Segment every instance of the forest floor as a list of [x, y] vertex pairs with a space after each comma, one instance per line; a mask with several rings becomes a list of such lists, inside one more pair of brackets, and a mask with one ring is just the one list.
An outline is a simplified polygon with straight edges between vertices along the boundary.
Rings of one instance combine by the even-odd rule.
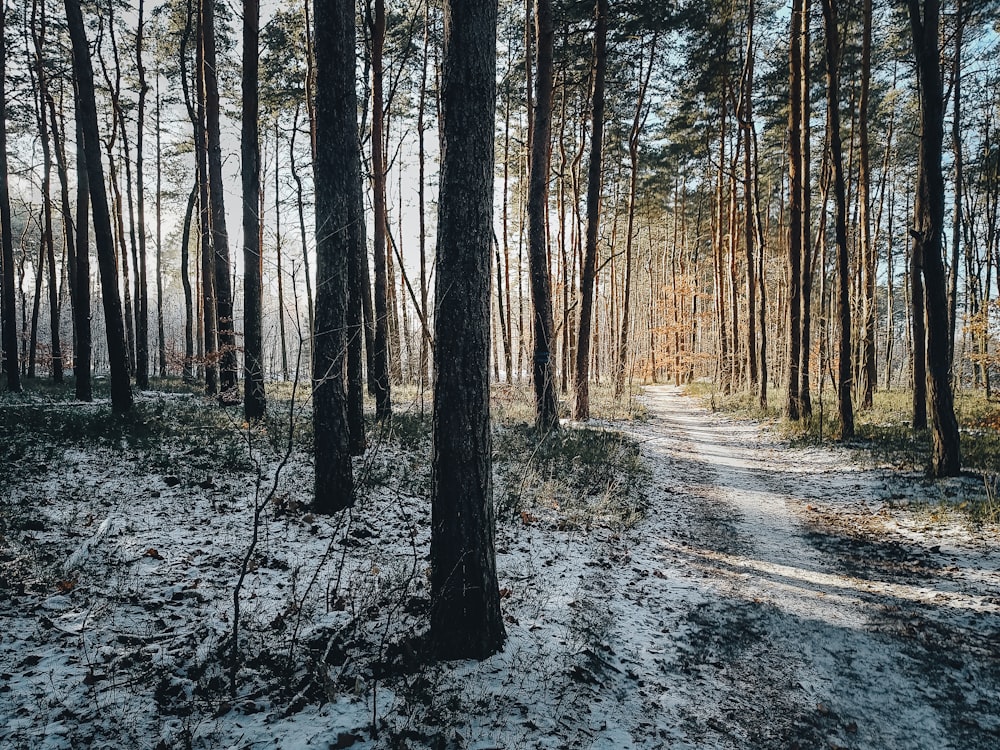
[[[409, 431], [391, 445], [374, 445], [359, 473], [368, 483], [357, 508], [334, 519], [314, 517], [306, 507], [312, 475], [302, 451], [230, 449], [226, 456], [188, 436], [170, 453], [111, 444], [18, 451], [0, 496], [0, 748], [504, 748], [891, 748], [967, 750], [1000, 746], [1000, 528], [971, 521], [960, 507], [983, 487], [975, 476], [931, 483], [918, 472], [884, 465], [841, 447], [793, 445], [763, 425], [714, 413], [670, 386], [644, 389], [647, 419], [592, 424], [589, 435], [626, 435], [632, 442], [600, 445], [644, 466], [638, 485], [616, 478], [603, 484], [586, 514], [552, 487], [569, 466], [550, 465], [551, 477], [511, 465], [497, 473], [497, 561], [508, 639], [503, 652], [481, 663], [428, 664], [420, 648], [426, 627], [429, 463], [426, 432]], [[241, 598], [241, 647], [235, 688], [230, 681], [233, 591], [250, 544], [254, 509], [261, 510], [257, 547], [249, 557]], [[163, 396], [146, 413], [171, 413], [173, 397]], [[583, 428], [567, 424], [564, 441]]]

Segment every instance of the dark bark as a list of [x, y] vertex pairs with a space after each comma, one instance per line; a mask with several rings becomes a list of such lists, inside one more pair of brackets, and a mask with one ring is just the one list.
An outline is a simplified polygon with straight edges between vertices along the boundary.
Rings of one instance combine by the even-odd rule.
[[949, 321], [945, 271], [942, 256], [945, 193], [942, 165], [944, 101], [939, 54], [939, 0], [924, 0], [922, 14], [918, 0], [908, 0], [914, 55], [920, 87], [920, 112], [921, 128], [918, 158], [918, 180], [914, 207], [915, 225], [913, 229], [914, 251], [921, 258], [926, 300], [926, 374], [933, 442], [931, 472], [935, 477], [956, 476], [961, 470], [960, 440], [950, 379], [949, 345]]
[[951, 260], [948, 283], [949, 315], [949, 368], [954, 362], [955, 337], [957, 320], [958, 270], [962, 242], [964, 169], [962, 126], [962, 61], [963, 43], [966, 14], [963, 0], [957, 0], [955, 11], [956, 22], [953, 70], [953, 95], [952, 144], [954, 155], [954, 200], [952, 226]]
[[79, 0], [64, 0], [68, 29], [72, 44], [74, 73], [78, 89], [79, 112], [84, 143], [89, 189], [91, 197], [95, 240], [101, 277], [109, 362], [111, 374], [111, 398], [113, 410], [124, 413], [131, 409], [133, 401], [130, 385], [121, 306], [118, 290], [113, 236], [103, 172], [92, 66], [86, 32]]
[[214, 0], [202, 0], [202, 39], [204, 58], [204, 86], [209, 192], [211, 211], [211, 229], [214, 254], [214, 277], [218, 332], [219, 362], [219, 401], [224, 405], [239, 404], [238, 361], [236, 348], [229, 246], [226, 221], [222, 172], [222, 156], [220, 126], [220, 108], [217, 72]]
[[798, 420], [801, 415], [800, 386], [801, 328], [802, 214], [801, 143], [802, 94], [801, 87], [802, 66], [801, 62], [802, 10], [802, 0], [793, 0], [790, 23], [789, 77], [790, 86], [789, 133], [788, 255], [788, 368], [785, 416], [792, 420]]
[[434, 363], [435, 376], [431, 562], [431, 645], [440, 659], [486, 658], [502, 648], [505, 638], [495, 566], [489, 397], [490, 250], [492, 237], [497, 4], [495, 0], [444, 0], [445, 32], [441, 93], [443, 152], [439, 198]]
[[802, 70], [800, 78], [801, 96], [801, 167], [799, 179], [801, 194], [800, 251], [801, 255], [800, 314], [801, 329], [799, 347], [800, 356], [799, 371], [799, 407], [802, 418], [809, 418], [812, 414], [810, 386], [811, 332], [811, 304], [814, 264], [812, 257], [811, 220], [811, 151], [810, 46], [810, 0], [802, 0], [802, 25], [800, 62]]
[[528, 219], [530, 282], [533, 313], [533, 380], [535, 399], [535, 423], [538, 430], [546, 432], [558, 427], [558, 413], [553, 352], [554, 334], [551, 287], [548, 265], [548, 239], [546, 218], [548, 203], [548, 178], [550, 159], [550, 136], [553, 82], [553, 55], [554, 35], [551, 0], [535, 0], [536, 44], [535, 106], [533, 118], [529, 180]]
[[79, 401], [92, 401], [92, 380], [91, 376], [92, 356], [91, 299], [89, 233], [89, 217], [90, 207], [89, 188], [78, 98], [77, 100], [77, 214], [75, 238], [76, 246], [73, 272], [75, 276], [73, 306], [75, 341], [74, 362], [75, 394]]
[[[260, 179], [259, 108], [258, 78], [259, 8], [257, 0], [243, 0], [243, 55], [241, 148], [242, 152], [242, 212], [244, 251], [244, 413], [247, 420], [259, 420], [265, 415], [266, 405], [263, 370], [262, 289], [262, 263], [258, 213], [261, 194]], [[284, 316], [284, 310], [279, 307], [278, 316]]]
[[315, 6], [316, 101], [314, 178], [316, 197], [317, 294], [313, 340], [313, 407], [315, 474], [314, 507], [320, 513], [331, 513], [354, 505], [355, 497], [350, 453], [345, 372], [347, 361], [348, 283], [351, 259], [357, 255], [363, 221], [356, 93], [354, 4], [352, 0], [336, 0]]
[[164, 319], [163, 284], [162, 209], [162, 199], [163, 195], [162, 186], [162, 103], [160, 95], [160, 72], [158, 63], [156, 74], [155, 106], [156, 110], [156, 186], [155, 209], [156, 239], [156, 272], [158, 368], [159, 376], [164, 379], [167, 375], [167, 361]]
[[185, 352], [182, 373], [183, 382], [193, 382], [195, 378], [194, 367], [195, 348], [194, 343], [194, 309], [192, 287], [190, 277], [190, 246], [192, 219], [194, 207], [197, 201], [198, 187], [196, 184], [189, 195], [184, 216], [181, 243], [181, 279], [184, 296], [184, 308], [185, 312], [184, 327]]
[[145, 202], [143, 141], [145, 124], [145, 105], [148, 92], [143, 54], [144, 1], [138, 0], [138, 20], [135, 51], [139, 86], [136, 127], [136, 207], [138, 250], [136, 273], [137, 292], [136, 297], [136, 384], [139, 389], [149, 389], [148, 279], [146, 249], [147, 241], [145, 219]]
[[854, 424], [852, 400], [852, 367], [849, 253], [847, 235], [847, 206], [840, 127], [839, 94], [839, 70], [840, 48], [838, 22], [838, 12], [836, 0], [822, 0], [826, 41], [827, 95], [831, 159], [834, 179], [834, 192], [836, 208], [835, 229], [837, 252], [838, 284], [838, 313], [840, 328], [838, 347], [838, 410], [841, 426], [841, 439], [851, 439], [854, 435]]
[[385, 0], [375, 0], [374, 17], [371, 22], [372, 44], [372, 106], [371, 151], [373, 199], [374, 257], [374, 323], [373, 380], [377, 419], [383, 420], [391, 417], [391, 389], [389, 373], [390, 354], [389, 347], [389, 291], [387, 270], [386, 181], [384, 155], [383, 51], [386, 27]]
[[756, 298], [757, 288], [756, 277], [754, 215], [754, 156], [752, 136], [754, 62], [755, 0], [749, 0], [748, 6], [746, 55], [741, 94], [742, 94], [741, 111], [739, 115], [744, 152], [743, 168], [745, 267], [747, 306], [747, 355], [749, 382], [751, 388], [756, 388], [759, 376], [757, 351], [758, 341]]
[[[216, 395], [219, 389], [218, 334], [218, 325], [212, 244], [207, 145], [207, 137], [205, 125], [205, 67], [203, 35], [204, 29], [200, 11], [197, 20], [196, 61], [196, 104], [188, 109], [193, 123], [195, 148], [197, 157], [196, 168], [199, 197], [199, 227], [202, 312], [200, 318], [202, 334], [198, 339], [202, 342], [205, 379], [205, 390], [208, 395]], [[181, 69], [184, 70], [185, 62], [182, 39]], [[189, 18], [191, 13], [193, 0], [188, 0]]]
[[869, 127], [872, 27], [872, 0], [863, 0], [862, 15], [862, 49], [859, 106], [859, 219], [861, 238], [859, 253], [859, 261], [862, 265], [863, 294], [862, 315], [863, 330], [860, 383], [862, 409], [870, 409], [873, 405], [874, 392], [877, 380], [875, 341], [877, 314], [876, 285], [877, 261], [877, 250], [871, 238], [870, 160]]
[[597, 0], [595, 14], [594, 54], [592, 71], [593, 83], [591, 111], [591, 146], [588, 173], [586, 240], [581, 282], [581, 301], [578, 344], [576, 355], [574, 420], [589, 420], [589, 386], [591, 347], [593, 336], [591, 328], [593, 311], [598, 236], [601, 208], [601, 177], [602, 171], [605, 98], [605, 83], [607, 64], [607, 28], [609, 9], [608, 0]]
[[[15, 296], [15, 276], [8, 179], [6, 115], [0, 119], [0, 240], [2, 247], [0, 258], [0, 273], [2, 277], [2, 331], [2, 357], [7, 389], [13, 392], [21, 392], [20, 365], [18, 356]], [[5, 32], [6, 28], [6, 4], [0, 4], [0, 112], [7, 113], [6, 86], [6, 64], [7, 52]]]

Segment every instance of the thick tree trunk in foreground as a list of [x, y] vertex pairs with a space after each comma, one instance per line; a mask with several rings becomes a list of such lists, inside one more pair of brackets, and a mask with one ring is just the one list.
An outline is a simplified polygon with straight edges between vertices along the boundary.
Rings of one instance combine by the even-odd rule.
[[596, 270], [597, 246], [601, 206], [601, 175], [602, 169], [605, 98], [605, 83], [607, 63], [607, 46], [608, 0], [596, 0], [596, 22], [594, 42], [591, 147], [588, 177], [586, 241], [581, 288], [581, 303], [578, 342], [575, 367], [575, 393], [574, 420], [589, 420], [589, 382], [592, 335], [591, 326], [592, 321]]
[[489, 398], [490, 251], [492, 235], [497, 0], [444, 0], [445, 34], [441, 90], [443, 149], [439, 201], [434, 362], [435, 381], [431, 564], [431, 643], [435, 654], [441, 659], [486, 658], [502, 648], [505, 638], [495, 566]]
[[130, 386], [121, 304], [118, 291], [113, 235], [105, 185], [95, 97], [92, 64], [79, 0], [64, 0], [68, 29], [72, 43], [74, 75], [77, 81], [79, 110], [86, 158], [89, 187], [93, 209], [94, 229], [102, 286], [102, 294], [106, 325], [108, 353], [111, 376], [111, 399], [113, 409], [118, 412], [130, 411], [133, 401]]
[[349, 263], [356, 255], [363, 224], [361, 197], [360, 147], [358, 139], [355, 50], [354, 0], [336, 0], [317, 4], [315, 11], [316, 96], [316, 155], [314, 165], [316, 204], [317, 292], [313, 341], [313, 407], [315, 474], [314, 509], [328, 514], [354, 505], [355, 497], [349, 443], [346, 380]]
[[536, 96], [531, 147], [528, 206], [530, 279], [533, 314], [533, 380], [535, 396], [535, 422], [538, 430], [544, 433], [559, 426], [552, 351], [554, 336], [551, 291], [548, 263], [548, 241], [546, 216], [548, 204], [548, 179], [550, 152], [550, 134], [553, 79], [553, 45], [554, 33], [550, 0], [536, 0], [535, 9], [537, 48], [535, 90]]
[[961, 461], [958, 422], [955, 416], [950, 376], [949, 316], [945, 274], [942, 256], [945, 190], [942, 171], [943, 125], [943, 96], [939, 54], [939, 0], [924, 0], [922, 15], [919, 0], [908, 0], [914, 53], [921, 90], [921, 132], [918, 161], [918, 182], [915, 202], [914, 253], [918, 252], [922, 262], [926, 301], [927, 345], [927, 387], [930, 405], [933, 446], [931, 472], [935, 477], [956, 476], [961, 470]]

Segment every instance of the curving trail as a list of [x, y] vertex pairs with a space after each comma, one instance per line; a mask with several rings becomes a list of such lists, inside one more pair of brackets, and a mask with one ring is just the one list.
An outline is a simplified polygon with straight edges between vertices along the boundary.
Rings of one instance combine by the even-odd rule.
[[[910, 533], [891, 517], [888, 497], [927, 490], [918, 480], [855, 465], [845, 450], [788, 447], [753, 423], [734, 421], [707, 411], [672, 387], [652, 387], [643, 396], [652, 418], [626, 429], [641, 441], [654, 475], [649, 515], [625, 540], [611, 540], [603, 551], [617, 575], [605, 570], [584, 579], [585, 598], [605, 624], [595, 647], [601, 687], [619, 687], [618, 728], [628, 730], [632, 746], [747, 748], [1000, 748], [1000, 576], [996, 546]], [[608, 727], [579, 746], [610, 746], [613, 734]]]

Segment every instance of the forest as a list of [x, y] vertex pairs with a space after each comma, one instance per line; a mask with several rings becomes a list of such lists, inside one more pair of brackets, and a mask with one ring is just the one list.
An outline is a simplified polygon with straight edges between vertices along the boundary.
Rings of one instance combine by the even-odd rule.
[[264, 748], [995, 747], [1000, 743], [1000, 399], [1000, 1], [986, 0], [67, 0], [0, 0], [0, 350], [0, 608], [9, 633], [0, 646], [0, 747]]

